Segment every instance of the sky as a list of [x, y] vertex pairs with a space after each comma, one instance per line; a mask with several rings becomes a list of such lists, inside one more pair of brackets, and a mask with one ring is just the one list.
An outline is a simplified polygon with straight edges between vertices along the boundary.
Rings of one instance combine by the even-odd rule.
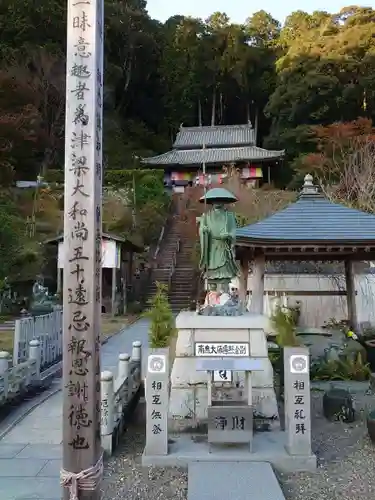
[[282, 22], [292, 12], [298, 10], [303, 10], [307, 12], [312, 12], [316, 10], [327, 10], [333, 13], [338, 12], [344, 7], [355, 4], [375, 8], [375, 0], [362, 1], [358, 2], [349, 0], [345, 1], [341, 0], [263, 0], [260, 2], [248, 2], [245, 0], [147, 0], [147, 8], [150, 16], [159, 20], [164, 21], [170, 17], [177, 14], [205, 19], [215, 11], [225, 12], [231, 18], [232, 22], [241, 23], [253, 13], [262, 9], [270, 13], [273, 17]]

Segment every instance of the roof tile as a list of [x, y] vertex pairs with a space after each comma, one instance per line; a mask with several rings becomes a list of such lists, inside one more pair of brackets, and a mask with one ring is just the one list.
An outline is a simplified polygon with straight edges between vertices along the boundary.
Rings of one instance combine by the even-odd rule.
[[347, 243], [375, 241], [375, 215], [370, 214], [332, 202], [320, 195], [301, 195], [297, 202], [291, 204], [286, 208], [263, 220], [253, 224], [237, 229], [237, 238], [252, 240], [289, 242], [297, 241], [316, 242], [321, 241]]
[[232, 148], [192, 149], [194, 150], [173, 150], [157, 156], [143, 159], [143, 164], [158, 165], [193, 165], [205, 163], [207, 164], [214, 163], [222, 163], [236, 161], [251, 161], [273, 159], [277, 159], [284, 156], [284, 151], [270, 151], [253, 146], [248, 147]]
[[173, 147], [178, 149], [193, 148], [210, 147], [239, 146], [244, 145], [248, 146], [255, 145], [255, 132], [250, 123], [245, 125], [208, 126], [196, 127], [181, 127], [174, 142]]

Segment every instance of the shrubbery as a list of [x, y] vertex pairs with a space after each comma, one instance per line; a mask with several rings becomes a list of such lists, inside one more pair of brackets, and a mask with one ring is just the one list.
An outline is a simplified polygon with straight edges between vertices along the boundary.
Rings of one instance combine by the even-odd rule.
[[149, 303], [150, 309], [144, 314], [151, 320], [149, 335], [149, 344], [151, 348], [160, 348], [169, 347], [170, 339], [175, 335], [176, 331], [174, 325], [174, 318], [168, 299], [167, 290], [167, 286], [157, 282], [157, 289], [156, 293]]

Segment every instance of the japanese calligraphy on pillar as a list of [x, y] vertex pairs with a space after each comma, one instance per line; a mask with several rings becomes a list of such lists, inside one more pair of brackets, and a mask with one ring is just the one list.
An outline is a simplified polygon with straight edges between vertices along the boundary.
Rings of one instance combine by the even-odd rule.
[[145, 454], [150, 456], [155, 455], [167, 455], [168, 451], [168, 432], [167, 428], [168, 406], [168, 398], [169, 390], [168, 386], [169, 378], [168, 355], [168, 349], [159, 349], [152, 351], [148, 358], [148, 366], [146, 378], [146, 443]]
[[100, 454], [100, 325], [101, 303], [101, 228], [102, 178], [102, 98], [103, 74], [103, 0], [68, 0], [67, 33], [67, 60], [65, 150], [64, 274], [63, 291], [64, 342], [63, 365], [64, 387], [63, 468], [71, 472], [78, 472], [95, 464]]
[[284, 359], [285, 381], [284, 385], [285, 395], [286, 417], [286, 428], [288, 435], [288, 440], [287, 447], [290, 454], [301, 455], [311, 455], [311, 421], [310, 398], [309, 363], [309, 352], [307, 348], [301, 348], [284, 348]]

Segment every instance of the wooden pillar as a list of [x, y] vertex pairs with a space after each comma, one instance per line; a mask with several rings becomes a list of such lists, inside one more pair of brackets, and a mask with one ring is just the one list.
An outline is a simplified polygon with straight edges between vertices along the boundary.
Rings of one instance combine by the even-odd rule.
[[126, 263], [122, 261], [121, 263], [120, 272], [120, 284], [121, 288], [122, 304], [122, 314], [125, 315], [127, 311], [127, 272]]
[[348, 319], [351, 328], [357, 333], [358, 329], [358, 324], [356, 304], [356, 296], [354, 275], [353, 262], [348, 260], [344, 262], [345, 264], [346, 291], [347, 299]]
[[255, 254], [253, 265], [252, 288], [252, 295], [251, 299], [250, 312], [259, 314], [263, 314], [264, 305], [264, 284], [265, 262], [265, 257], [263, 253]]
[[60, 295], [62, 291], [62, 280], [63, 268], [62, 270], [59, 266], [57, 269], [57, 294], [59, 294]]
[[126, 272], [126, 284], [132, 286], [133, 284], [133, 251], [131, 250], [129, 251], [128, 252], [128, 268]]
[[270, 171], [270, 167], [268, 164], [268, 184], [271, 184], [271, 178]]
[[115, 267], [113, 268], [112, 269], [112, 281], [111, 286], [112, 284], [111, 303], [111, 312], [112, 316], [114, 316], [116, 311], [116, 298], [117, 278], [117, 268]]
[[241, 275], [239, 279], [239, 299], [246, 307], [247, 285], [248, 287], [249, 265], [249, 258], [246, 254], [241, 258], [240, 263], [241, 271]]
[[101, 497], [101, 483], [103, 467], [100, 433], [101, 402], [100, 365], [101, 333], [101, 279], [102, 255], [101, 251], [102, 231], [102, 154], [103, 38], [103, 0], [80, 1], [68, 0], [67, 5], [66, 101], [65, 143], [64, 226], [64, 254], [63, 319], [63, 455], [61, 477], [64, 499], [97, 500]]

